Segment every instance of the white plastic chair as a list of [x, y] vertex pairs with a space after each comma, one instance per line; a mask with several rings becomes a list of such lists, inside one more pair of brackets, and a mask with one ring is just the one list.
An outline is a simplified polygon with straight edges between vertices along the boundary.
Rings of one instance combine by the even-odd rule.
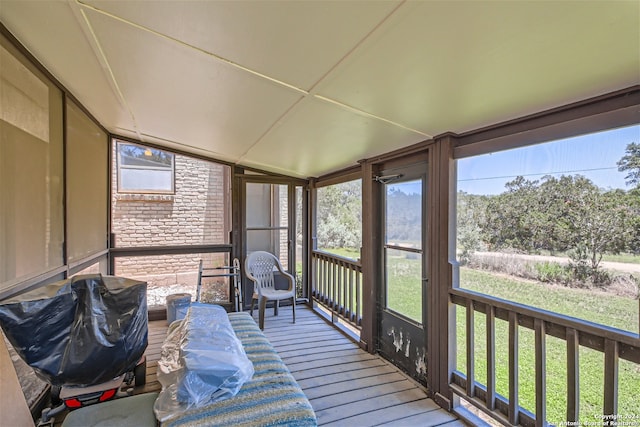
[[[277, 315], [279, 301], [291, 298], [292, 300], [293, 323], [295, 323], [295, 301], [296, 297], [295, 280], [292, 275], [284, 270], [279, 260], [273, 254], [263, 251], [257, 251], [250, 254], [247, 258], [245, 264], [246, 274], [248, 278], [254, 282], [254, 294], [251, 303], [251, 315], [253, 315], [253, 310], [254, 300], [258, 298], [259, 304], [259, 325], [260, 329], [264, 330], [264, 316], [267, 300], [275, 300], [274, 315]], [[276, 267], [281, 276], [285, 278], [289, 284], [288, 289], [280, 290], [275, 288], [274, 271]]]

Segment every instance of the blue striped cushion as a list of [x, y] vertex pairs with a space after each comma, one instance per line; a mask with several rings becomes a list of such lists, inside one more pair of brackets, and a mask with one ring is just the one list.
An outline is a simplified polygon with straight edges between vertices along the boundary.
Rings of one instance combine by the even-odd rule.
[[184, 426], [316, 426], [317, 422], [314, 411], [305, 395], [271, 344], [248, 313], [229, 313], [231, 324], [254, 367], [255, 372], [252, 378], [246, 382], [234, 397], [197, 408], [191, 409], [177, 417], [168, 420], [161, 425], [168, 427]]

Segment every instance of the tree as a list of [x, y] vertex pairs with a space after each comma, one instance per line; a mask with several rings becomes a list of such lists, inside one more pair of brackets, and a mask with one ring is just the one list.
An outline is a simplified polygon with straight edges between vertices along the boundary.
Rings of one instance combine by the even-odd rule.
[[526, 180], [523, 176], [519, 176], [506, 184], [507, 191], [488, 200], [486, 211], [486, 221], [487, 227], [484, 234], [489, 247], [493, 249], [514, 249], [526, 252], [534, 252], [540, 249], [540, 245], [535, 239], [539, 234], [538, 229], [540, 221], [533, 218], [534, 213], [539, 212], [538, 203], [540, 198], [536, 195], [539, 182]]
[[[574, 263], [581, 270], [580, 277], [591, 276], [594, 282], [600, 282], [607, 275], [599, 272], [599, 267], [603, 254], [607, 252], [617, 253], [627, 248], [637, 250], [637, 229], [639, 225], [638, 214], [640, 206], [639, 189], [628, 192], [621, 190], [602, 191], [589, 179], [579, 175], [559, 177], [546, 176], [539, 180], [529, 181], [520, 176], [506, 184], [506, 192], [488, 199], [483, 234], [491, 248], [520, 250], [529, 253], [536, 253], [543, 249], [551, 252], [572, 250]], [[473, 238], [473, 232], [467, 228], [466, 239]], [[470, 203], [463, 198], [463, 209]], [[466, 213], [459, 220], [470, 216]]]
[[640, 144], [633, 142], [627, 145], [625, 153], [627, 153], [617, 162], [618, 170], [621, 172], [629, 172], [625, 178], [628, 185], [635, 185], [640, 188]]
[[486, 207], [490, 196], [474, 195], [459, 191], [457, 197], [457, 242], [456, 247], [460, 254], [459, 259], [463, 264], [469, 262], [471, 255], [476, 251], [482, 249], [483, 245], [482, 237], [482, 232], [485, 227], [486, 219]]
[[393, 187], [387, 192], [386, 209], [386, 238], [396, 243], [401, 241], [408, 242], [419, 242], [423, 239], [421, 233], [422, 227], [422, 199], [421, 194], [413, 193], [408, 194], [401, 190]]
[[577, 188], [576, 197], [572, 203], [568, 218], [571, 223], [574, 249], [578, 248], [584, 251], [590, 263], [590, 267], [595, 278], [603, 253], [608, 252], [617, 253], [624, 249], [629, 233], [628, 223], [629, 211], [624, 202], [625, 192], [621, 190], [602, 192], [586, 178], [581, 178], [587, 181]]
[[361, 248], [361, 225], [362, 221], [361, 206], [361, 180], [357, 180], [320, 188], [317, 193], [318, 197], [317, 210], [317, 229], [318, 247], [325, 248]]
[[628, 217], [629, 221], [628, 228], [629, 235], [627, 241], [627, 250], [633, 254], [640, 255], [640, 186], [627, 192], [625, 199], [628, 210]]

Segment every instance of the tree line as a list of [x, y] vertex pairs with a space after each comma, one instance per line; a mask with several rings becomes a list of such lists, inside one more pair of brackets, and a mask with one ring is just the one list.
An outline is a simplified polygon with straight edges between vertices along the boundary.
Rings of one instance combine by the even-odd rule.
[[[360, 249], [362, 242], [361, 233], [362, 215], [361, 202], [362, 196], [360, 179], [335, 185], [324, 187], [318, 190], [317, 221], [317, 230], [318, 246], [327, 249], [343, 248]], [[408, 194], [393, 188], [388, 193], [385, 214], [387, 218], [385, 232], [387, 240], [395, 242], [420, 241], [421, 219], [421, 195], [414, 193]]]
[[627, 172], [627, 183], [636, 187], [629, 190], [615, 189], [604, 190], [598, 187], [589, 179], [580, 175], [554, 177], [546, 176], [538, 180], [528, 180], [521, 176], [507, 183], [504, 192], [498, 195], [473, 195], [462, 192], [458, 193], [457, 218], [458, 249], [464, 262], [476, 250], [502, 251], [507, 250], [530, 254], [547, 252], [553, 255], [559, 253], [568, 254], [576, 267], [581, 267], [597, 279], [603, 254], [626, 252], [640, 255], [640, 144], [632, 143], [627, 146], [626, 154], [618, 163], [619, 170]]

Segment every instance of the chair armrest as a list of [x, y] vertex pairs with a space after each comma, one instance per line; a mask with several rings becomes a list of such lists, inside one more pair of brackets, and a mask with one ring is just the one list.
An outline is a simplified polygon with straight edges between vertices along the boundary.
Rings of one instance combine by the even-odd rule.
[[290, 291], [294, 289], [295, 287], [295, 279], [290, 273], [283, 269], [279, 261], [276, 265], [279, 272], [279, 273], [287, 279], [289, 283], [289, 288], [286, 290]]

